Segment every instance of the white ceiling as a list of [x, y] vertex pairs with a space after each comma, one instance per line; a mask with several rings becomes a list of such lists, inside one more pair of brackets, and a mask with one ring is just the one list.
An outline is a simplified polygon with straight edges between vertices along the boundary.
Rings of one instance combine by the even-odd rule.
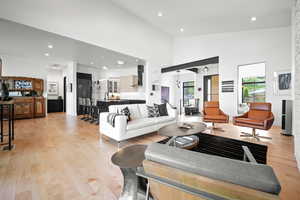
[[[188, 1], [180, 0], [112, 0], [112, 1], [155, 26], [166, 32], [176, 36], [185, 35], [191, 35], [215, 33], [230, 32], [255, 29], [268, 28], [274, 27], [287, 26], [291, 24], [291, 16], [292, 0], [186, 0]], [[258, 20], [253, 23], [250, 19], [255, 16]], [[158, 18], [158, 12], [162, 12], [163, 16]], [[180, 33], [180, 28], [184, 28], [184, 32]]]
[[[14, 56], [19, 58], [23, 58], [43, 61], [43, 63], [47, 63], [48, 66], [57, 65], [63, 66], [72, 61], [76, 61], [83, 65], [102, 69], [104, 65], [111, 69], [118, 69], [122, 68], [135, 67], [139, 64], [144, 64], [143, 60], [103, 48], [90, 44], [65, 37], [37, 29], [10, 21], [0, 19], [0, 57], [3, 55]], [[117, 65], [118, 60], [126, 61], [124, 65]], [[52, 49], [47, 48], [49, 44], [53, 45]], [[45, 53], [49, 53], [49, 57], [45, 56]]]

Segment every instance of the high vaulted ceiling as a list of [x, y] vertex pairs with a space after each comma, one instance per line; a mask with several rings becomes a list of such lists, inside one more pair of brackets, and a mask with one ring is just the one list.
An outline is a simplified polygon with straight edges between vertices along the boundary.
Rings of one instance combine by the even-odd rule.
[[[128, 10], [148, 22], [166, 32], [175, 36], [186, 35], [208, 34], [213, 33], [231, 32], [255, 29], [268, 28], [286, 26], [291, 25], [291, 14], [292, 0], [186, 0], [188, 1], [180, 0], [111, 0], [118, 5]], [[251, 17], [256, 17], [257, 21], [251, 21]], [[160, 11], [162, 15], [162, 17], [157, 16]], [[183, 28], [183, 33], [179, 30]]]

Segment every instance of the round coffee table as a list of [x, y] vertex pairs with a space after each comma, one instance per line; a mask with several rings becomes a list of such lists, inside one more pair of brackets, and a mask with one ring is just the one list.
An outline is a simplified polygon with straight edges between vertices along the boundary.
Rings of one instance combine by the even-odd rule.
[[122, 193], [119, 199], [120, 200], [136, 200], [139, 188], [139, 180], [136, 174], [137, 167], [143, 166], [142, 165], [142, 163], [145, 158], [144, 153], [147, 147], [146, 145], [133, 145], [124, 148], [114, 154], [111, 159], [112, 163], [118, 166], [119, 166], [124, 178], [124, 181]]
[[176, 147], [176, 139], [177, 137], [193, 135], [204, 131], [207, 129], [207, 125], [205, 123], [199, 122], [185, 122], [187, 124], [191, 125], [191, 128], [189, 129], [181, 128], [178, 126], [184, 122], [180, 122], [181, 123], [174, 123], [163, 127], [158, 130], [158, 134], [164, 136], [171, 137], [171, 139], [165, 144], [170, 145], [172, 145]]

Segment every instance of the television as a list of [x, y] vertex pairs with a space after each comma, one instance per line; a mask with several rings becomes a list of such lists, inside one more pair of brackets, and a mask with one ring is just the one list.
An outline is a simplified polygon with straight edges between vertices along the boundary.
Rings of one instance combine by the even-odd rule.
[[31, 81], [23, 80], [16, 80], [15, 83], [15, 89], [32, 89], [32, 83]]

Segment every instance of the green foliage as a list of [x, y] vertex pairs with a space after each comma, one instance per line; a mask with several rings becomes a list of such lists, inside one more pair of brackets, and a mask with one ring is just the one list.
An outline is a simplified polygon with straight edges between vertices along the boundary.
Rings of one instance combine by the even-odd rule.
[[248, 87], [243, 87], [243, 95], [244, 99], [245, 97], [249, 97], [249, 91]]

